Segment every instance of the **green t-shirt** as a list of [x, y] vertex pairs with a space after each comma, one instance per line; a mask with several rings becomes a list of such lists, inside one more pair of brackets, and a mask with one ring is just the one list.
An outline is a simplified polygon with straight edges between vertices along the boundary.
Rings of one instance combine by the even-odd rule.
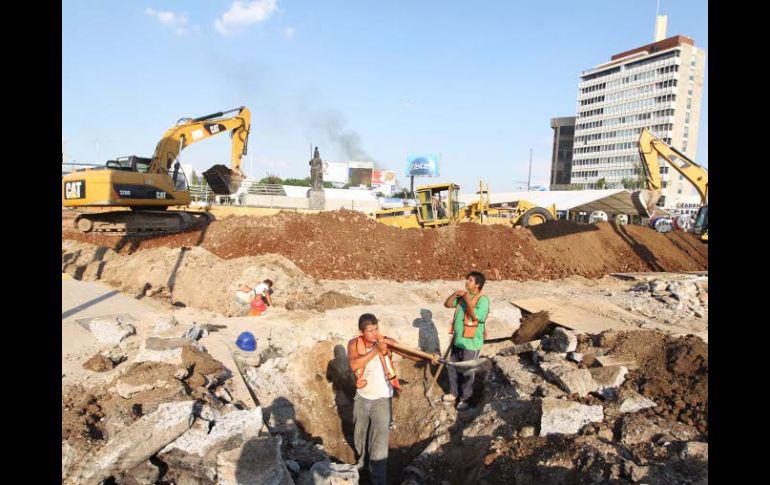
[[[481, 350], [483, 343], [483, 338], [485, 323], [489, 310], [489, 300], [486, 295], [482, 295], [479, 299], [474, 308], [479, 324], [473, 338], [463, 338], [463, 327], [466, 305], [464, 301], [460, 301], [460, 307], [456, 312], [454, 323], [454, 346], [467, 350]], [[453, 307], [457, 307], [459, 298], [454, 298]], [[469, 295], [471, 301], [475, 295]]]

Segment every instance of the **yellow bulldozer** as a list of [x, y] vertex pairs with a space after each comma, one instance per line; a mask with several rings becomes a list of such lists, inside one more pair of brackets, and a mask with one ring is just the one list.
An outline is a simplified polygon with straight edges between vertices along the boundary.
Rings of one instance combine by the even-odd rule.
[[459, 201], [459, 185], [452, 183], [446, 183], [418, 186], [415, 190], [415, 205], [381, 210], [375, 213], [375, 219], [384, 224], [401, 228], [439, 227], [462, 222], [473, 222], [483, 224], [499, 224], [528, 227], [544, 223], [556, 219], [555, 205], [545, 208], [525, 200], [520, 200], [510, 203], [491, 204], [488, 184], [485, 191], [480, 181], [477, 201], [467, 204]]

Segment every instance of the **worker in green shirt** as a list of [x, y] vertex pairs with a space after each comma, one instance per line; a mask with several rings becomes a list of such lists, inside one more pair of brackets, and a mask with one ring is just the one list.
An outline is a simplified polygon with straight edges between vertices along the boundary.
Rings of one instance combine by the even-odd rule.
[[[471, 271], [466, 277], [465, 290], [459, 290], [451, 294], [444, 303], [445, 308], [455, 308], [455, 312], [451, 332], [453, 336], [453, 342], [449, 362], [467, 361], [477, 359], [483, 344], [486, 335], [485, 324], [489, 310], [489, 298], [481, 293], [486, 279], [483, 273], [478, 271]], [[473, 392], [474, 373], [463, 374], [458, 372], [454, 366], [447, 366], [447, 370], [450, 384], [450, 392], [442, 397], [442, 401], [446, 403], [455, 403], [459, 394], [460, 400], [456, 410], [461, 411], [469, 408], [469, 400]], [[458, 387], [461, 388], [461, 394], [458, 393]], [[461, 385], [457, 386], [460, 379]]]

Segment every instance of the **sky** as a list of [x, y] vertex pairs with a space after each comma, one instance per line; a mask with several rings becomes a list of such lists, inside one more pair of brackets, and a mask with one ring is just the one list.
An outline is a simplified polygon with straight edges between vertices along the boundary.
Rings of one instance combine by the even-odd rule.
[[[550, 118], [575, 115], [579, 75], [620, 52], [653, 42], [656, 0], [494, 1], [261, 0], [251, 1], [215, 0], [161, 1], [62, 0], [62, 136], [66, 141], [68, 162], [99, 163], [124, 155], [150, 156], [163, 133], [181, 118], [196, 117], [246, 105], [252, 114], [249, 150], [241, 165], [247, 174], [260, 178], [270, 173], [285, 177], [308, 177], [311, 143], [326, 161], [371, 160], [381, 169], [396, 170], [400, 183], [407, 186], [406, 163], [409, 154], [436, 153], [441, 156], [439, 180], [418, 179], [417, 183], [452, 181], [470, 189], [483, 179], [493, 191], [513, 190], [527, 182], [532, 148], [532, 185], [548, 185], [553, 134]], [[668, 16], [667, 36], [687, 35], [706, 51], [707, 59], [696, 162], [708, 165], [708, 0], [660, 0], [659, 13]], [[180, 161], [202, 171], [217, 163], [229, 164], [230, 140], [225, 134], [191, 145], [181, 153]]]

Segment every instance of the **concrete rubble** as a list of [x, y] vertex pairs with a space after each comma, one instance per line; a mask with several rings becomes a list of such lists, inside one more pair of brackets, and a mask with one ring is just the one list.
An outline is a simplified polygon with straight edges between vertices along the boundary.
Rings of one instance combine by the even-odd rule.
[[577, 347], [577, 336], [572, 332], [557, 326], [551, 335], [549, 346], [550, 350], [555, 352], [562, 353], [574, 352]]
[[104, 317], [91, 319], [88, 323], [88, 329], [97, 340], [102, 343], [114, 345], [120, 344], [126, 338], [136, 333], [135, 327], [127, 321], [126, 316], [116, 316], [112, 317]]
[[359, 482], [359, 473], [355, 466], [350, 464], [333, 463], [326, 461], [314, 464], [300, 485], [357, 485]]
[[75, 483], [96, 484], [108, 477], [131, 469], [141, 464], [169, 443], [184, 433], [191, 425], [194, 420], [194, 401], [189, 401], [161, 404], [155, 412], [141, 419], [115, 436], [97, 453], [87, 458], [85, 462], [73, 476]]
[[191, 475], [214, 481], [217, 477], [217, 454], [237, 448], [250, 440], [257, 437], [263, 424], [261, 407], [250, 410], [236, 410], [224, 415], [219, 415], [215, 411], [211, 420], [198, 420], [188, 431], [166, 446], [158, 453], [158, 457], [170, 467], [189, 471]]
[[590, 393], [595, 391], [601, 386], [594, 381], [591, 370], [578, 368], [566, 361], [562, 363], [554, 362], [544, 362], [539, 365], [547, 379], [557, 385], [568, 394], [576, 394], [582, 397], [586, 396]]
[[602, 406], [588, 406], [573, 401], [550, 398], [544, 398], [542, 401], [542, 415], [540, 423], [540, 436], [547, 436], [553, 434], [575, 434], [586, 424], [603, 421], [604, 416]]

